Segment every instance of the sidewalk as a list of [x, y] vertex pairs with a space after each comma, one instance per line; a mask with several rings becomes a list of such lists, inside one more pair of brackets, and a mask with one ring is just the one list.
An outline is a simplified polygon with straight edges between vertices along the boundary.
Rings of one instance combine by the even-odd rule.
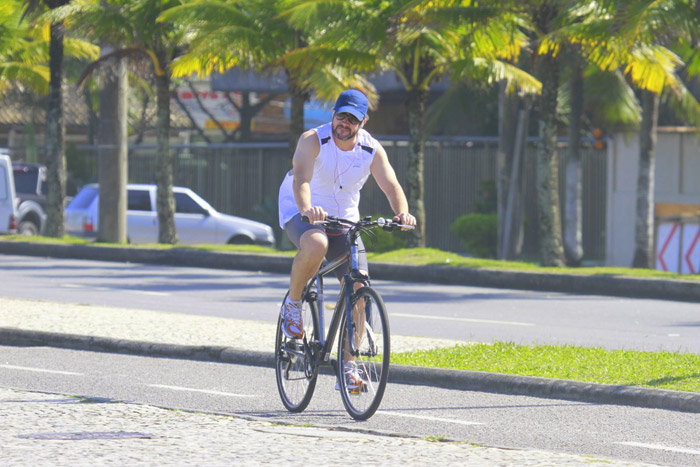
[[0, 389], [0, 410], [3, 415], [4, 430], [0, 430], [0, 465], [25, 466], [126, 465], [205, 465], [209, 466], [252, 465], [340, 465], [353, 458], [353, 465], [409, 465], [429, 463], [436, 465], [523, 466], [645, 466], [650, 464], [605, 459], [536, 450], [508, 449], [477, 446], [466, 443], [431, 442], [414, 438], [394, 436], [382, 436], [312, 427], [289, 426], [260, 421], [245, 420], [231, 416], [163, 409], [151, 406], [100, 400], [87, 400], [57, 395]]
[[[35, 345], [213, 361], [273, 367], [274, 363], [273, 346], [276, 324], [270, 323], [132, 309], [14, 299], [0, 297], [0, 345]], [[455, 389], [526, 395], [592, 402], [639, 406], [700, 413], [700, 394], [675, 391], [598, 384], [542, 378], [466, 371], [391, 365], [389, 380], [394, 383], [422, 384]], [[396, 352], [454, 346], [458, 341], [392, 335], [392, 350]]]

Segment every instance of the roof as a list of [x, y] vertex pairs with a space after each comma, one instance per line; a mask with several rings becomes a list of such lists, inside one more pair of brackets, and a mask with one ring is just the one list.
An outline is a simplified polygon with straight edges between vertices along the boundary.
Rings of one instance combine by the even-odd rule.
[[[286, 76], [283, 72], [269, 73], [260, 73], [250, 70], [244, 70], [237, 68], [232, 68], [221, 74], [215, 73], [211, 74], [211, 87], [212, 91], [240, 92], [284, 93], [288, 92]], [[405, 87], [393, 71], [386, 71], [381, 73], [368, 75], [368, 79], [375, 87], [378, 92], [405, 92]], [[446, 78], [430, 85], [431, 91], [445, 91], [449, 84]]]
[[[18, 89], [14, 89], [9, 91], [0, 98], [0, 126], [21, 126], [32, 124], [40, 128], [45, 125], [46, 105], [46, 97], [37, 95], [31, 92]], [[65, 84], [64, 89], [63, 103], [64, 117], [64, 123], [67, 129], [85, 128], [88, 123], [88, 107], [82, 91], [72, 84]], [[192, 128], [191, 122], [180, 110], [177, 104], [171, 101], [171, 126], [176, 129]], [[155, 128], [157, 111], [154, 100], [151, 100], [146, 110], [145, 120], [147, 128]], [[97, 95], [92, 99], [100, 99]], [[136, 110], [132, 104], [131, 110]]]

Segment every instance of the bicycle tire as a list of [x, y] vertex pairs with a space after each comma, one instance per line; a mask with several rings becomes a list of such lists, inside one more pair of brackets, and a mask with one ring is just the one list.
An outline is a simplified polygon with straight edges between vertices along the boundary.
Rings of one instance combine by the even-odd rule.
[[314, 391], [318, 374], [318, 368], [308, 361], [308, 353], [304, 350], [310, 346], [315, 346], [319, 341], [318, 303], [313, 297], [310, 301], [308, 295], [302, 301], [302, 320], [305, 332], [303, 340], [293, 339], [288, 339], [281, 330], [282, 318], [278, 319], [275, 344], [275, 369], [277, 386], [283, 405], [291, 412], [297, 413], [303, 411], [308, 406]]
[[[337, 372], [342, 400], [348, 413], [356, 420], [366, 420], [374, 414], [382, 400], [387, 382], [390, 359], [390, 334], [388, 318], [385, 305], [378, 293], [370, 287], [366, 286], [357, 290], [352, 296], [353, 307], [359, 304], [365, 318], [364, 324], [355, 334], [355, 344], [358, 354], [352, 358], [344, 349], [348, 334], [347, 317], [344, 313], [341, 323], [338, 347]], [[362, 380], [361, 387], [358, 391], [356, 386], [349, 383], [344, 374], [345, 364], [352, 365], [353, 360], [356, 369]]]

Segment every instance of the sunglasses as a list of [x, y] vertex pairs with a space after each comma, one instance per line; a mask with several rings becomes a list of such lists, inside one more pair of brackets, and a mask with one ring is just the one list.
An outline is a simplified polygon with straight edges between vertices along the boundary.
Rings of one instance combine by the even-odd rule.
[[346, 121], [350, 124], [354, 126], [355, 125], [357, 125], [361, 122], [356, 117], [349, 113], [344, 112], [342, 113], [338, 113], [334, 115], [335, 117], [338, 121]]

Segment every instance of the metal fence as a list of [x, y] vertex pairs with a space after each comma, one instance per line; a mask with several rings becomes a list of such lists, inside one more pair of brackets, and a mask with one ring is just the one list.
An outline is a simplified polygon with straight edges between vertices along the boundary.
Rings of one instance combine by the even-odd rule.
[[[277, 225], [277, 197], [279, 185], [285, 173], [291, 167], [290, 152], [286, 143], [241, 143], [203, 146], [173, 145], [175, 185], [190, 187], [222, 212], [262, 221], [274, 227], [279, 240], [285, 237]], [[427, 225], [426, 234], [426, 246], [464, 253], [464, 248], [457, 237], [450, 231], [450, 226], [457, 217], [473, 211], [481, 196], [481, 181], [495, 180], [497, 143], [497, 138], [455, 138], [427, 142], [425, 150], [425, 204]], [[583, 187], [583, 241], [585, 260], [602, 260], [605, 254], [606, 150], [596, 150], [587, 146], [582, 149]], [[535, 142], [529, 142], [525, 154], [525, 212], [526, 222], [523, 252], [526, 257], [538, 257], [538, 241], [535, 184]], [[155, 146], [132, 146], [129, 150], [129, 183], [155, 183]], [[371, 177], [362, 192], [360, 210], [363, 215], [391, 214], [388, 202]], [[381, 139], [400, 182], [405, 188], [409, 149], [407, 140]], [[566, 153], [564, 143], [560, 143], [561, 197], [563, 201], [563, 178]], [[93, 154], [93, 148], [83, 147], [81, 151]]]

